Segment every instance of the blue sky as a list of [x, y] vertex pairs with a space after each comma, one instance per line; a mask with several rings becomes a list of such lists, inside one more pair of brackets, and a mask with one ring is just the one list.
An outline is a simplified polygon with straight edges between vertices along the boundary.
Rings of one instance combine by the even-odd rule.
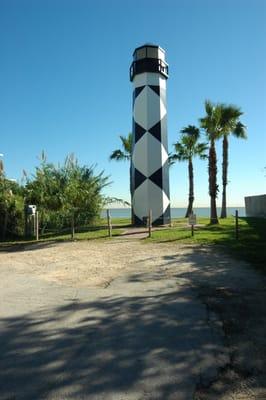
[[[128, 165], [108, 161], [108, 157], [113, 150], [119, 147], [119, 134], [125, 135], [131, 130], [132, 90], [128, 72], [134, 48], [147, 42], [159, 44], [166, 50], [170, 74], [168, 82], [168, 123], [169, 151], [174, 142], [178, 140], [180, 129], [189, 124], [197, 124], [198, 118], [204, 115], [204, 100], [237, 104], [244, 112], [242, 120], [248, 127], [248, 141], [231, 139], [230, 144], [228, 200], [229, 205], [243, 205], [245, 195], [265, 193], [266, 135], [266, 0], [166, 0], [162, 1], [154, 0], [97, 0], [0, 0], [0, 52], [1, 56], [0, 91], [0, 153], [4, 153], [4, 164], [8, 177], [19, 179], [24, 168], [30, 175], [38, 163], [37, 157], [44, 149], [51, 162], [62, 162], [66, 155], [73, 152], [84, 165], [97, 164], [97, 171], [104, 169], [114, 183], [105, 191], [108, 195], [129, 199], [128, 180]], [[188, 190], [187, 165], [179, 163], [172, 168], [170, 175], [171, 206], [186, 206]], [[207, 163], [195, 160], [195, 206], [209, 205], [208, 190]], [[220, 184], [221, 143], [217, 143], [219, 173], [218, 178]]]

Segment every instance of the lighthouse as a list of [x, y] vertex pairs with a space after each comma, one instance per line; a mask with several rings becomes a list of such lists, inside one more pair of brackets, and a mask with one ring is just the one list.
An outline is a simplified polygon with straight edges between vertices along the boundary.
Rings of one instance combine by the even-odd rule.
[[133, 84], [133, 127], [132, 131], [133, 137], [132, 147], [131, 174], [132, 213], [134, 225], [143, 225], [144, 218], [149, 215], [149, 210], [152, 210], [152, 221], [153, 225], [164, 225], [170, 223], [169, 169], [168, 158], [167, 121], [166, 90], [166, 84], [168, 77], [168, 65], [165, 60], [165, 52], [161, 47], [149, 44], [136, 48], [133, 54], [133, 61], [130, 68], [130, 79]]

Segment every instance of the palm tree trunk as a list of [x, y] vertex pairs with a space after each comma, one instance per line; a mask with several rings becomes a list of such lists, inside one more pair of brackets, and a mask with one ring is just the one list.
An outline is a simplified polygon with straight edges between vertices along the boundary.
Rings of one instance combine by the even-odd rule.
[[228, 166], [228, 140], [226, 135], [224, 135], [223, 140], [223, 154], [222, 173], [222, 182], [223, 186], [222, 197], [222, 201], [221, 218], [225, 218], [227, 217], [226, 198], [226, 188], [228, 181], [227, 182]]
[[209, 152], [209, 164], [208, 168], [209, 176], [209, 184], [210, 206], [210, 224], [217, 224], [219, 223], [217, 215], [216, 200], [218, 190], [217, 179], [217, 159], [216, 154], [215, 143], [213, 139], [211, 141]]
[[194, 182], [193, 165], [191, 157], [189, 160], [188, 166], [189, 184], [189, 190], [188, 207], [186, 213], [185, 218], [188, 218], [190, 214], [191, 214], [193, 210], [194, 194]]

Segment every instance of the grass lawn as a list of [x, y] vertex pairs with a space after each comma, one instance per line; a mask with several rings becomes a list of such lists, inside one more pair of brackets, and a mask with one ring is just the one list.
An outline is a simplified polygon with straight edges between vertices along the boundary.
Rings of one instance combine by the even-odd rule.
[[[85, 227], [80, 229], [76, 229], [75, 236], [75, 240], [85, 240], [100, 239], [104, 239], [108, 238], [107, 218], [99, 220], [96, 226], [90, 227]], [[71, 241], [71, 235], [69, 229], [62, 232], [54, 232], [50, 231], [46, 232], [39, 237], [39, 242], [58, 241]], [[131, 221], [129, 217], [128, 219], [122, 218], [116, 218], [112, 220], [112, 236], [117, 236], [121, 234], [124, 228], [131, 225]], [[13, 245], [24, 245], [36, 243], [35, 238], [17, 238], [4, 241], [5, 242], [0, 242], [0, 250], [3, 249], [8, 248]]]
[[235, 236], [235, 221], [233, 216], [226, 219], [220, 219], [220, 225], [209, 225], [209, 218], [198, 218], [198, 223], [194, 231], [194, 237], [191, 236], [191, 229], [188, 225], [186, 219], [173, 220], [173, 227], [165, 230], [154, 231], [151, 238], [145, 241], [162, 242], [175, 242], [190, 243], [212, 245], [221, 245], [225, 247], [228, 252], [237, 257], [250, 262], [260, 270], [266, 273], [266, 219], [258, 218], [239, 218], [239, 236], [238, 241]]
[[[108, 237], [108, 229], [104, 227], [100, 226], [102, 227], [89, 228], [87, 229], [77, 230], [75, 234], [75, 240], [88, 240]], [[40, 238], [41, 241], [50, 240], [56, 240], [60, 241], [69, 240], [71, 239], [71, 236], [69, 232], [62, 234], [57, 234], [49, 233], [42, 235], [41, 240]], [[118, 236], [122, 231], [121, 229], [112, 229], [112, 236]]]
[[[98, 227], [91, 228], [85, 228], [76, 231], [74, 240], [85, 240], [100, 239], [104, 239], [108, 238], [109, 240], [108, 234], [108, 230], [103, 225]], [[58, 241], [58, 242], [63, 241], [71, 241], [71, 236], [69, 230], [64, 233], [59, 233], [49, 232], [44, 234], [39, 237], [39, 242]], [[36, 240], [33, 238], [26, 239], [22, 238], [23, 239], [16, 239], [0, 243], [0, 249], [3, 248], [8, 247], [11, 245], [24, 245], [36, 243]], [[116, 228], [112, 230], [112, 236], [117, 236], [121, 234], [122, 230]]]
[[[116, 228], [116, 227], [120, 227], [124, 228], [130, 226], [131, 226], [131, 219], [129, 218], [112, 218], [111, 220], [112, 226]], [[106, 226], [107, 226], [107, 219], [105, 218], [101, 219], [100, 218], [99, 225]]]

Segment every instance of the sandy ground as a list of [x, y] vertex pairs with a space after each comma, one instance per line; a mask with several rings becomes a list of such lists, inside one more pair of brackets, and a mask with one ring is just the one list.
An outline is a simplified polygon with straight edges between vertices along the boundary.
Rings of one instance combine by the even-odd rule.
[[6, 252], [1, 254], [1, 263], [20, 274], [32, 274], [48, 281], [53, 281], [59, 284], [75, 287], [81, 287], [85, 288], [94, 287], [105, 287], [109, 285], [111, 281], [122, 274], [133, 272], [137, 266], [147, 268], [157, 265], [158, 261], [162, 261], [165, 254], [171, 253], [172, 247], [166, 246], [143, 245], [138, 241], [124, 238], [110, 241], [70, 242], [66, 244], [60, 244], [56, 243], [27, 246], [26, 251], [12, 252]]
[[[215, 251], [210, 247], [181, 246], [175, 243], [155, 244], [144, 244], [137, 237], [133, 239], [125, 237], [102, 241], [88, 241], [54, 244], [40, 243], [21, 250], [0, 252], [0, 263], [1, 293], [0, 312], [4, 340], [9, 337], [11, 332], [19, 337], [21, 326], [32, 329], [32, 325], [43, 323], [45, 327], [53, 319], [53, 330], [60, 326], [60, 339], [56, 346], [61, 348], [65, 333], [59, 319], [53, 317], [58, 311], [70, 305], [77, 313], [71, 313], [71, 320], [74, 327], [86, 307], [91, 310], [91, 315], [108, 331], [110, 324], [101, 316], [102, 308], [108, 298], [110, 319], [129, 318], [131, 325], [130, 331], [140, 335], [136, 322], [139, 317], [143, 330], [147, 330], [147, 316], [134, 311], [134, 317], [130, 318], [131, 308], [153, 310], [149, 318], [158, 319], [156, 330], [169, 337], [167, 343], [153, 343], [152, 353], [146, 349], [154, 339], [149, 339], [151, 332], [144, 337], [141, 345], [142, 351], [153, 366], [156, 356], [162, 365], [162, 370], [156, 372], [152, 378], [144, 378], [147, 373], [146, 367], [142, 367], [142, 378], [135, 377], [136, 372], [123, 376], [127, 369], [125, 364], [118, 374], [122, 378], [115, 384], [116, 374], [112, 379], [112, 388], [108, 387], [110, 372], [105, 372], [104, 366], [97, 372], [103, 374], [102, 390], [81, 382], [77, 379], [72, 383], [71, 390], [65, 392], [66, 386], [57, 382], [65, 382], [61, 375], [49, 392], [43, 397], [34, 389], [23, 392], [20, 382], [11, 384], [7, 379], [20, 371], [10, 366], [10, 373], [0, 383], [0, 400], [12, 400], [37, 398], [54, 399], [131, 399], [238, 400], [266, 399], [265, 380], [265, 356], [266, 350], [265, 325], [266, 321], [265, 304], [265, 278], [260, 276], [246, 264], [233, 260], [222, 251]], [[191, 347], [197, 356], [189, 367], [178, 359], [169, 361], [171, 352], [178, 354], [181, 346], [175, 340], [175, 320], [185, 309], [192, 334], [182, 333], [182, 346], [187, 348], [187, 358]], [[161, 323], [161, 308], [154, 308], [154, 300], [150, 299], [154, 296], [170, 296], [168, 302], [169, 322]], [[106, 363], [106, 357], [116, 358], [120, 350], [115, 341], [101, 356], [99, 363]], [[2, 370], [11, 355], [16, 353], [16, 341], [9, 345], [11, 350], [5, 346], [0, 349], [7, 355], [3, 359]], [[77, 359], [83, 364], [80, 354], [87, 347], [83, 342], [84, 331], [77, 330], [80, 343]], [[122, 328], [111, 324], [111, 335], [120, 337]], [[38, 350], [25, 344], [26, 332], [20, 346], [30, 353]], [[158, 356], [160, 349], [167, 348], [168, 362]], [[179, 373], [185, 388], [172, 384]], [[79, 371], [81, 375], [92, 373], [91, 365]], [[169, 382], [162, 372], [169, 368], [169, 376], [173, 375]], [[123, 362], [134, 363], [134, 343], [131, 358]], [[49, 308], [49, 320], [45, 313], [40, 323], [39, 317]], [[14, 330], [14, 320], [20, 321], [18, 331]], [[83, 386], [84, 392], [76, 390], [75, 385]], [[192, 331], [197, 325], [198, 333], [194, 338]], [[87, 306], [75, 309], [76, 302]], [[24, 359], [15, 361], [24, 368]], [[127, 382], [126, 389], [121, 387], [123, 378]], [[95, 311], [96, 299], [101, 311]], [[113, 302], [120, 301], [123, 297], [123, 302], [113, 306]], [[100, 346], [106, 346], [106, 341], [100, 341]], [[128, 378], [134, 375], [134, 385]], [[201, 350], [196, 348], [202, 339]], [[117, 306], [123, 317], [117, 315]], [[164, 331], [169, 324], [171, 331]], [[150, 388], [150, 381], [157, 394]], [[57, 363], [63, 362], [58, 355]], [[53, 379], [48, 375], [48, 383]], [[37, 361], [36, 369], [41, 368]], [[147, 300], [140, 303], [139, 298]], [[45, 341], [44, 348], [49, 347]]]

